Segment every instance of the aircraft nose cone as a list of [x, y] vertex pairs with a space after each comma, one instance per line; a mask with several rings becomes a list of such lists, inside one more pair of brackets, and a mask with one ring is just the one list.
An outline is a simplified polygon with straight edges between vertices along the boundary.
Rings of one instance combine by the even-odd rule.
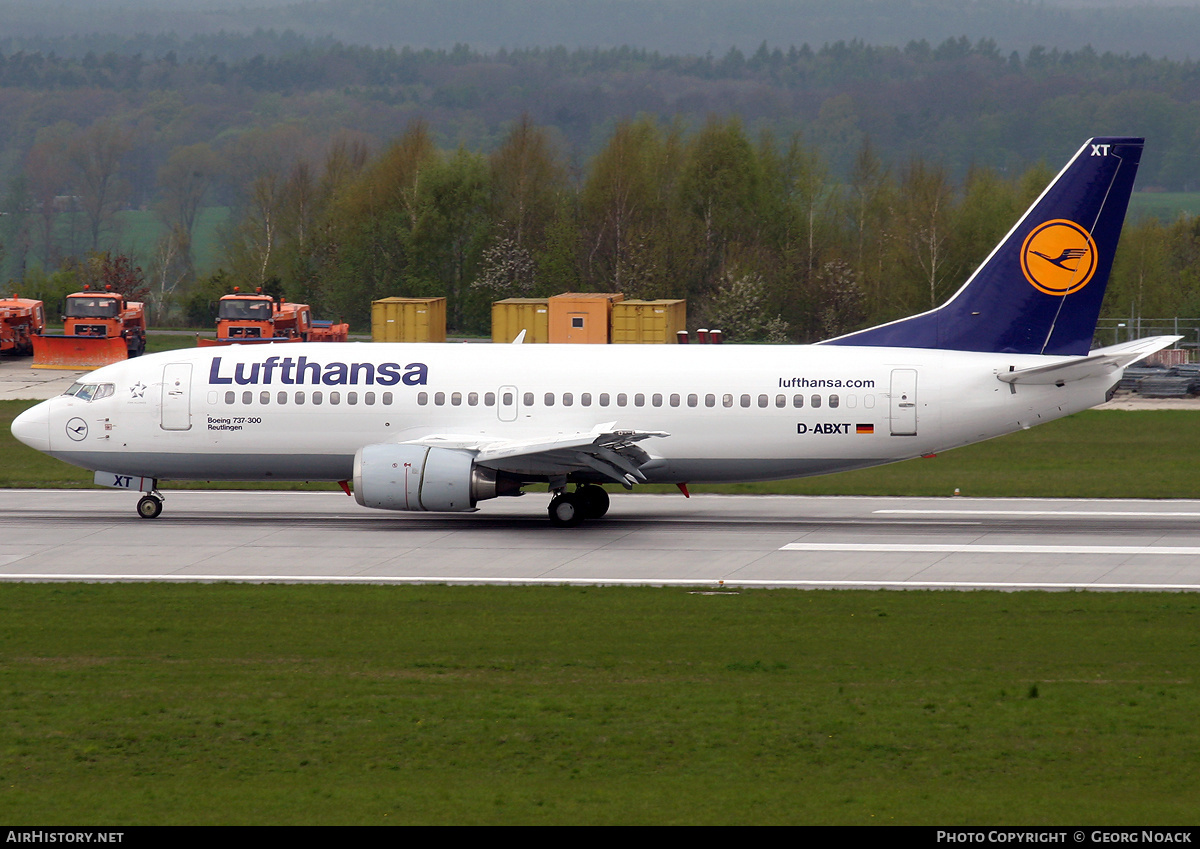
[[48, 402], [43, 402], [23, 412], [14, 419], [11, 426], [11, 431], [14, 437], [31, 448], [44, 452], [49, 450], [49, 417]]

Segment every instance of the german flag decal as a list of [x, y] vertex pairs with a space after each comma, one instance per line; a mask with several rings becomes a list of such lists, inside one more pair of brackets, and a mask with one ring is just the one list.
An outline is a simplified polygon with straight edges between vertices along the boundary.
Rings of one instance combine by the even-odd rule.
[[856, 434], [874, 434], [874, 424], [866, 424], [860, 423], [856, 425]]

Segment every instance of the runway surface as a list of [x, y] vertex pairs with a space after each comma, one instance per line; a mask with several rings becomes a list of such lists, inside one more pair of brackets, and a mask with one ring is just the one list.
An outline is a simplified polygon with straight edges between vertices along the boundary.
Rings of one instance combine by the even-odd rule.
[[614, 495], [609, 517], [571, 530], [549, 526], [544, 493], [489, 501], [471, 514], [404, 514], [367, 510], [340, 493], [169, 491], [162, 517], [145, 521], [134, 514], [136, 495], [118, 491], [0, 490], [0, 580], [201, 581], [648, 585], [889, 588], [1200, 591], [1200, 501], [855, 498], [847, 497]]

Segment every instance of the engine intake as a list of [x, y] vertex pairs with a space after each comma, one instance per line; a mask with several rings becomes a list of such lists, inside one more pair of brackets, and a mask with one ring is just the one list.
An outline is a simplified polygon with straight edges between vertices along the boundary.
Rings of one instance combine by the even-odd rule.
[[377, 444], [363, 447], [355, 455], [353, 478], [355, 500], [365, 507], [393, 510], [450, 512], [470, 510], [479, 501], [499, 496], [495, 471], [475, 466], [473, 455], [466, 451], [406, 444]]

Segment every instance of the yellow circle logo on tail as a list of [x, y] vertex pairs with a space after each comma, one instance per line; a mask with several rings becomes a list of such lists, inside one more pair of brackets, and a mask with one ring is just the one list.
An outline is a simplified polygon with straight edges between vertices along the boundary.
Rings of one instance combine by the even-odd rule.
[[1088, 231], [1080, 225], [1065, 219], [1047, 221], [1035, 228], [1024, 242], [1021, 253], [1021, 266], [1026, 279], [1038, 290], [1050, 295], [1063, 296], [1080, 290], [1090, 281], [1096, 268], [1098, 257], [1096, 245]]

